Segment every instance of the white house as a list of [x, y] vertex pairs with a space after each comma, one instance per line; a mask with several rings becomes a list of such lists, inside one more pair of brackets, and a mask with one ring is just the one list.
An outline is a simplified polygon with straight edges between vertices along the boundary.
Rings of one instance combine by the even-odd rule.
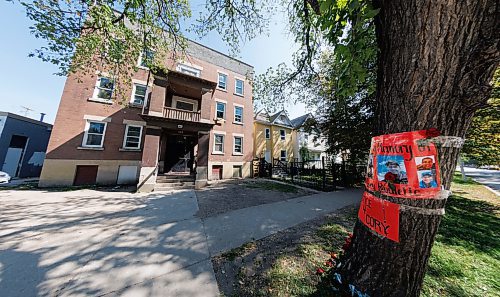
[[323, 157], [327, 157], [327, 153], [326, 138], [313, 132], [309, 132], [305, 131], [305, 126], [308, 120], [313, 120], [313, 116], [309, 113], [291, 120], [293, 126], [297, 134], [296, 141], [294, 141], [294, 155], [298, 157], [299, 161], [303, 161], [303, 157], [300, 152], [301, 148], [307, 148], [309, 160], [319, 160]]

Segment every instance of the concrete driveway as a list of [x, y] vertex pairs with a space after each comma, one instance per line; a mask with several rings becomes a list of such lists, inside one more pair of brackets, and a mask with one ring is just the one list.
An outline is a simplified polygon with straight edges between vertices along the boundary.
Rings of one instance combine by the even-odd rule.
[[198, 209], [194, 191], [178, 192], [171, 194], [152, 194], [146, 195], [80, 190], [71, 192], [20, 191], [0, 191], [0, 296], [167, 296], [219, 296], [202, 222], [194, 216]]
[[357, 190], [318, 194], [234, 210], [202, 220], [196, 216], [198, 205], [195, 192], [191, 190], [168, 193], [138, 194], [81, 190], [69, 192], [17, 191], [0, 191], [0, 296], [151, 296], [202, 297], [220, 296], [210, 257], [255, 239], [259, 239], [348, 205], [359, 202], [362, 191]]

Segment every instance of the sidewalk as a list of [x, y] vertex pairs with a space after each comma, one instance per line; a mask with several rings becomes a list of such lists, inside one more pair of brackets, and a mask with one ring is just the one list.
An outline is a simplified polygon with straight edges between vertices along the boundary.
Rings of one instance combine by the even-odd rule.
[[280, 202], [260, 205], [228, 212], [220, 215], [203, 220], [204, 227], [208, 242], [208, 246], [211, 256], [221, 253], [240, 246], [247, 242], [260, 239], [272, 234], [352, 204], [357, 203], [361, 200], [362, 190], [349, 190], [334, 192], [326, 192], [292, 199]]
[[360, 201], [361, 191], [344, 191], [316, 194], [232, 211], [203, 220], [198, 215], [198, 202], [194, 191], [157, 192], [145, 194], [83, 190], [65, 192], [4, 190], [0, 192], [0, 214], [0, 296], [160, 296], [195, 297], [220, 296], [211, 260], [213, 255], [239, 246], [251, 240], [261, 238]]

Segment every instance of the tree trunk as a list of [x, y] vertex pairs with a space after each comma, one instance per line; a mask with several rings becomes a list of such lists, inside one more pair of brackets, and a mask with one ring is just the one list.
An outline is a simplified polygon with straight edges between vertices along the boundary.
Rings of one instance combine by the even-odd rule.
[[[378, 65], [377, 100], [378, 134], [383, 134], [437, 128], [442, 135], [464, 137], [474, 112], [487, 101], [491, 89], [490, 82], [499, 60], [499, 39], [498, 2], [494, 0], [478, 0], [424, 1], [420, 0], [398, 1], [374, 0], [374, 6], [381, 9], [376, 21], [377, 39], [380, 51]], [[376, 235], [358, 220], [355, 227], [352, 242], [338, 271], [344, 284], [353, 284], [356, 288], [373, 296], [419, 296], [431, 248], [441, 219], [441, 215], [431, 215], [416, 211], [401, 211], [399, 229], [400, 243]], [[449, 189], [460, 149], [456, 147], [438, 148], [442, 184]], [[420, 209], [443, 209], [446, 199], [431, 199], [391, 198], [386, 196], [381, 198], [403, 205], [415, 206]]]

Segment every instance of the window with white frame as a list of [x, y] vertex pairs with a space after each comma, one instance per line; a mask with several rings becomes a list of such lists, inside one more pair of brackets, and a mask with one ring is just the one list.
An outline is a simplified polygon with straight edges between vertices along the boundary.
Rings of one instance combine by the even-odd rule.
[[235, 94], [243, 96], [244, 92], [244, 81], [239, 79], [235, 79]]
[[114, 80], [110, 78], [102, 76], [100, 76], [97, 81], [94, 91], [93, 98], [105, 100], [111, 100], [114, 89]]
[[214, 134], [214, 147], [213, 152], [218, 153], [224, 153], [224, 135], [222, 134]]
[[138, 105], [142, 105], [144, 104], [147, 93], [147, 86], [145, 85], [134, 83], [133, 89], [133, 93], [131, 101], [131, 103]]
[[280, 129], [280, 136], [281, 140], [285, 140], [286, 138], [286, 131], [284, 129]]
[[281, 150], [280, 160], [282, 161], [286, 161], [287, 155], [287, 154], [286, 150]]
[[142, 132], [142, 126], [131, 125], [127, 125], [126, 127], [123, 144], [123, 147], [129, 149], [140, 149], [141, 140]]
[[270, 139], [271, 138], [270, 135], [270, 129], [269, 128], [265, 128], [265, 137], [266, 139]]
[[198, 109], [198, 101], [191, 99], [178, 96], [173, 96], [172, 99], [172, 108], [184, 110], [189, 111], [197, 111]]
[[216, 102], [216, 118], [221, 119], [225, 119], [225, 110], [226, 104], [222, 102]]
[[243, 152], [243, 137], [239, 136], [234, 136], [234, 145], [233, 152], [236, 154], [242, 154]]
[[218, 73], [218, 83], [217, 87], [220, 89], [225, 90], [227, 90], [227, 75], [222, 73]]
[[152, 65], [154, 58], [154, 51], [147, 49], [141, 53], [139, 61], [139, 66], [147, 68]]
[[99, 148], [103, 146], [104, 137], [107, 124], [106, 122], [92, 121], [87, 121], [86, 123], [82, 145], [84, 147], [92, 147]]
[[193, 76], [198, 77], [202, 76], [201, 75], [201, 70], [191, 66], [184, 64], [180, 63], [182, 64], [178, 64], [177, 69], [176, 67], [177, 71]]
[[237, 123], [243, 123], [243, 107], [235, 106], [234, 113], [234, 122]]

